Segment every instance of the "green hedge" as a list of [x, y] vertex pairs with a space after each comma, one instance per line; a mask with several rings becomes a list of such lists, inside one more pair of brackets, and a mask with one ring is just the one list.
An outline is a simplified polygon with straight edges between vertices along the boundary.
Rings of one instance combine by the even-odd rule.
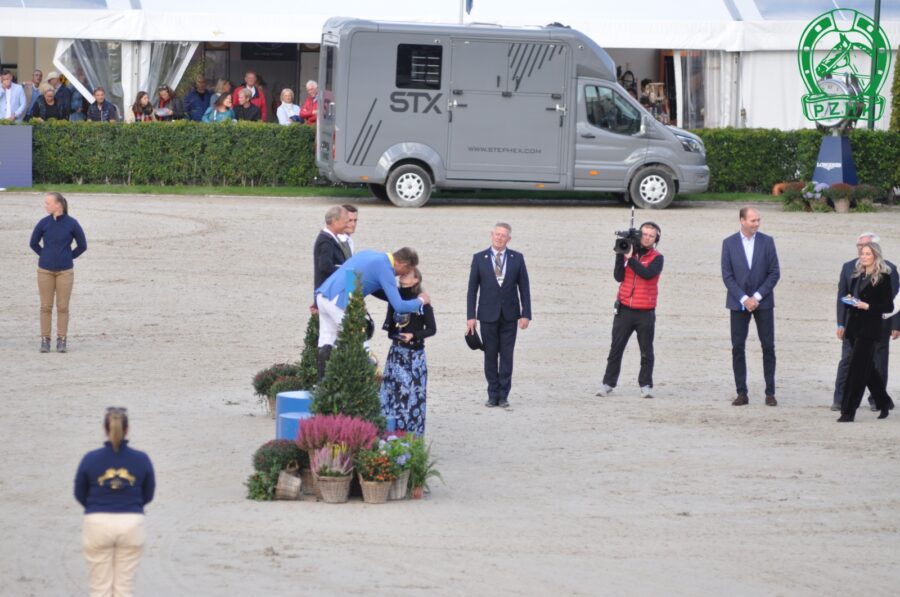
[[[185, 122], [126, 125], [51, 121], [33, 126], [34, 182], [40, 184], [70, 183], [231, 186], [302, 186], [310, 184], [317, 173], [313, 152], [315, 130], [311, 127], [240, 122], [232, 125]], [[769, 192], [774, 184], [784, 181], [809, 180], [813, 172], [822, 135], [814, 130], [785, 131], [761, 129], [726, 129], [697, 130], [706, 145], [711, 175], [710, 192]], [[900, 184], [900, 131], [852, 130], [850, 138], [860, 181], [878, 187], [884, 192], [892, 185]]]
[[[769, 192], [775, 183], [797, 180], [810, 180], [815, 166], [822, 134], [815, 130], [786, 131], [763, 129], [706, 129], [694, 131], [704, 140], [707, 151], [707, 160], [711, 173], [710, 192]], [[860, 129], [850, 131], [850, 142], [860, 182], [873, 185], [885, 192], [892, 185], [900, 184], [900, 131], [871, 131]]]
[[248, 122], [229, 124], [211, 124], [183, 121], [161, 124], [150, 123], [129, 125], [51, 121], [33, 126], [33, 175], [35, 183], [111, 183], [167, 185], [183, 184], [192, 185], [301, 186], [309, 184], [317, 173], [312, 152], [315, 134], [313, 127], [299, 126], [282, 126]]

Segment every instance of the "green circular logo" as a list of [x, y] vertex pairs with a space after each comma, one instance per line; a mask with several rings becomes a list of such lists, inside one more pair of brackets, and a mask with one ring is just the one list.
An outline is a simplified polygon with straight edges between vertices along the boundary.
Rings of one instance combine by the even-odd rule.
[[[871, 109], [876, 120], [882, 116], [885, 100], [879, 93], [887, 77], [892, 57], [891, 47], [883, 28], [875, 26], [873, 18], [854, 10], [840, 9], [825, 13], [812, 20], [804, 30], [798, 48], [798, 61], [800, 72], [809, 93], [802, 98], [804, 117], [827, 127], [838, 126], [846, 121], [869, 118]], [[875, 66], [873, 75], [872, 65], [873, 61]]]

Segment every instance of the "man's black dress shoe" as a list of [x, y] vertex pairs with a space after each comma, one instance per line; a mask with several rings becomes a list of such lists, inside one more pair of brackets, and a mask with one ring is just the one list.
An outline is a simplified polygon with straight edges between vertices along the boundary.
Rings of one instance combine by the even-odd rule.
[[490, 408], [497, 407], [498, 403], [492, 400], [489, 399], [485, 402], [485, 406]]
[[502, 408], [507, 408], [510, 406], [508, 400], [504, 399], [503, 399], [499, 401], [498, 406]]

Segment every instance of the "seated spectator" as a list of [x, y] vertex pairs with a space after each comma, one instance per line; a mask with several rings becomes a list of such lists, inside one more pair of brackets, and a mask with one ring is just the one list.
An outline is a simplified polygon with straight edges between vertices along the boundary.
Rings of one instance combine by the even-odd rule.
[[39, 92], [41, 95], [33, 108], [29, 119], [34, 122], [42, 122], [53, 119], [58, 120], [67, 120], [69, 115], [68, 108], [60, 103], [55, 101], [55, 92], [50, 85], [45, 83], [40, 85]]
[[[70, 106], [70, 114], [69, 119], [72, 121], [84, 121], [86, 118], [86, 113], [89, 103], [87, 100], [89, 96], [83, 96], [73, 84], [70, 88], [71, 95]], [[76, 71], [76, 77], [83, 88], [86, 89], [88, 94], [93, 95], [93, 91], [89, 82], [83, 69], [79, 67]]]
[[157, 119], [161, 121], [170, 121], [184, 118], [184, 112], [183, 105], [180, 99], [175, 97], [174, 93], [168, 85], [163, 84], [158, 87], [158, 100], [154, 107]]
[[236, 119], [232, 108], [232, 99], [230, 95], [222, 93], [217, 100], [215, 105], [208, 108], [202, 117], [202, 122], [210, 123], [223, 122], [232, 122]]
[[214, 106], [220, 95], [224, 94], [231, 95], [232, 91], [232, 86], [231, 82], [225, 79], [218, 79], [216, 84], [214, 93], [210, 97], [209, 106]]
[[210, 104], [210, 98], [212, 94], [207, 90], [207, 83], [204, 75], [199, 75], [190, 91], [186, 94], [183, 102], [184, 106], [185, 116], [189, 119], [198, 122], [201, 120], [206, 110]]
[[239, 120], [243, 119], [238, 114], [238, 108], [244, 103], [239, 99], [239, 94], [242, 90], [246, 90], [250, 91], [250, 102], [259, 109], [260, 116], [257, 120], [267, 121], [267, 102], [261, 86], [259, 84], [257, 75], [254, 71], [250, 70], [245, 73], [244, 85], [238, 87], [232, 95], [232, 100], [235, 107], [235, 113]]
[[148, 92], [144, 91], [140, 91], [137, 95], [134, 104], [131, 106], [130, 115], [126, 114], [126, 122], [149, 122], [157, 120]]
[[95, 102], [89, 106], [87, 113], [87, 120], [95, 122], [117, 122], [119, 118], [118, 112], [116, 106], [110, 103], [105, 101], [105, 90], [101, 87], [97, 87], [94, 91]]
[[286, 125], [302, 122], [300, 115], [300, 107], [293, 103], [294, 96], [291, 89], [286, 88], [280, 93], [281, 104], [277, 110], [277, 116], [279, 124]]
[[260, 121], [261, 117], [261, 113], [260, 108], [252, 103], [252, 93], [249, 89], [243, 88], [239, 88], [237, 95], [239, 99], [239, 104], [233, 108], [236, 120]]
[[66, 85], [64, 84], [65, 82], [57, 71], [51, 71], [47, 76], [47, 82], [51, 85], [55, 92], [54, 100], [63, 105], [71, 105], [72, 94]]
[[316, 124], [318, 104], [318, 86], [316, 81], [311, 80], [306, 83], [306, 88], [308, 95], [300, 111], [300, 115], [304, 123], [313, 125]]

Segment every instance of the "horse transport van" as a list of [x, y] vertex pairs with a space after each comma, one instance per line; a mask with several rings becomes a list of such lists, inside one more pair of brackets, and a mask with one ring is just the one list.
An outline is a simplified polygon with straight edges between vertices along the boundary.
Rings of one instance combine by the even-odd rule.
[[420, 207], [427, 202], [433, 189], [542, 189], [624, 193], [638, 208], [666, 208], [678, 192], [693, 193], [705, 191], [709, 181], [704, 144], [695, 134], [659, 123], [616, 83], [615, 66], [607, 53], [579, 31], [557, 26], [509, 29], [496, 26], [389, 23], [334, 17], [324, 25], [320, 58], [320, 94], [315, 158], [322, 175], [335, 182], [368, 184], [374, 195], [402, 207]]

